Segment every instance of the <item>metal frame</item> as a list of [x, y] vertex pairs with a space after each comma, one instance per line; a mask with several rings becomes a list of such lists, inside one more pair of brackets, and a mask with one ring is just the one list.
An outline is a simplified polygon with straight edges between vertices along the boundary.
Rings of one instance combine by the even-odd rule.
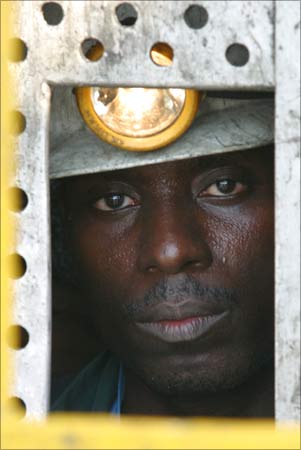
[[[296, 420], [300, 417], [299, 393], [300, 387], [300, 366], [299, 239], [298, 235], [300, 222], [299, 183], [300, 94], [299, 90], [300, 50], [300, 2], [275, 1], [130, 1], [138, 13], [138, 19], [134, 27], [122, 27], [116, 18], [115, 9], [121, 1], [56, 1], [63, 7], [64, 17], [59, 25], [47, 25], [41, 10], [44, 1], [15, 1], [12, 6], [18, 11], [11, 36], [23, 39], [29, 49], [25, 61], [10, 64], [10, 72], [17, 82], [13, 95], [15, 100], [13, 107], [23, 113], [26, 119], [26, 129], [16, 140], [15, 160], [18, 167], [10, 185], [21, 187], [27, 194], [29, 201], [25, 211], [12, 214], [17, 227], [17, 242], [14, 250], [25, 258], [28, 267], [25, 275], [11, 284], [15, 296], [13, 322], [26, 328], [30, 337], [28, 345], [22, 350], [11, 350], [16, 366], [16, 377], [11, 386], [10, 393], [23, 399], [27, 407], [27, 417], [42, 419], [47, 413], [50, 358], [51, 307], [48, 154], [48, 140], [51, 94], [50, 86], [54, 84], [71, 85], [85, 84], [120, 85], [176, 86], [204, 89], [234, 89], [275, 90], [276, 94], [276, 416], [279, 421]], [[153, 64], [149, 56], [151, 46], [158, 41], [168, 42], [174, 48], [174, 61], [171, 67], [159, 67]], [[184, 11], [192, 4], [199, 4], [208, 10], [209, 22], [199, 30], [190, 29], [183, 19]], [[234, 67], [227, 62], [225, 55], [226, 48], [233, 43], [242, 43], [249, 48], [250, 60], [244, 67]], [[97, 38], [104, 44], [105, 56], [98, 62], [87, 61], [81, 52], [81, 42], [87, 38]]]
[[275, 161], [276, 168], [275, 175], [275, 191], [276, 197], [275, 212], [275, 226], [276, 246], [275, 262], [276, 342], [275, 352], [276, 360], [276, 418], [282, 421], [290, 419], [300, 420], [300, 107], [300, 3], [278, 1], [276, 7], [275, 76], [276, 108]]

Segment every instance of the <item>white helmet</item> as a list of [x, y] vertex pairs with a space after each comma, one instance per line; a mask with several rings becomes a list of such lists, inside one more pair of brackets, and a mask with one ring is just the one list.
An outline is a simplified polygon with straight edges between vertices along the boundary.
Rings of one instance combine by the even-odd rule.
[[147, 152], [127, 151], [115, 147], [103, 141], [88, 128], [79, 111], [75, 96], [71, 87], [59, 87], [53, 88], [52, 101], [52, 109], [50, 129], [50, 178], [55, 179], [75, 175], [86, 174], [147, 165], [173, 160], [177, 160], [229, 151], [241, 150], [269, 145], [274, 141], [274, 104], [272, 98], [258, 98], [255, 93], [254, 98], [244, 98], [234, 93], [231, 99], [229, 93], [214, 93], [213, 97], [209, 92], [200, 103], [199, 110], [193, 123], [186, 133], [170, 145], [155, 151]]

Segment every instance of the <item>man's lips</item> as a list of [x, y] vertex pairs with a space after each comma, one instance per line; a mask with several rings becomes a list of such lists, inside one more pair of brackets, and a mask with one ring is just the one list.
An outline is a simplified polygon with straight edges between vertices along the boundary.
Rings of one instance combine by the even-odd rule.
[[221, 314], [230, 309], [229, 305], [226, 306], [219, 303], [214, 303], [210, 300], [204, 299], [201, 301], [195, 298], [187, 297], [177, 301], [173, 299], [168, 299], [154, 306], [147, 307], [133, 315], [132, 320], [137, 323], [159, 322], [164, 321], [171, 322], [181, 321], [195, 317], [215, 316]]
[[233, 289], [220, 286], [206, 286], [197, 279], [191, 276], [181, 274], [174, 277], [165, 278], [161, 279], [150, 288], [141, 296], [134, 295], [132, 301], [123, 304], [123, 312], [126, 319], [132, 323], [156, 322], [164, 320], [171, 321], [203, 316], [214, 316], [222, 313], [226, 311], [231, 311], [237, 307], [237, 293]]
[[142, 321], [136, 322], [136, 326], [141, 330], [168, 343], [173, 343], [198, 339], [206, 334], [214, 328], [218, 326], [229, 313], [230, 311], [215, 312], [189, 315], [183, 313], [179, 316], [179, 310], [177, 315], [168, 316], [159, 320], [153, 319], [155, 320]]

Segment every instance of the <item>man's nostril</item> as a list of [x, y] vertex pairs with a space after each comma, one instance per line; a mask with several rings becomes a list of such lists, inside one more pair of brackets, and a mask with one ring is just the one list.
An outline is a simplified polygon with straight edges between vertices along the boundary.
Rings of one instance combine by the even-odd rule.
[[203, 255], [202, 259], [189, 260], [183, 265], [182, 270], [193, 269], [199, 269], [204, 270], [210, 266], [211, 262], [211, 257], [210, 259], [207, 255]]

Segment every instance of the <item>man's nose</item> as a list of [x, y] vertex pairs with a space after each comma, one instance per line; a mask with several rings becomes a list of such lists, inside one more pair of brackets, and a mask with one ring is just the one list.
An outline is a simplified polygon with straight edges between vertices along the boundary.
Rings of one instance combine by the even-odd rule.
[[210, 266], [212, 262], [212, 254], [209, 246], [205, 238], [205, 234], [201, 224], [196, 218], [196, 214], [189, 210], [177, 212], [169, 210], [163, 210], [160, 208], [156, 213], [144, 218], [145, 225], [143, 228], [139, 265], [142, 270], [153, 271], [160, 271], [165, 273], [174, 274], [189, 270], [204, 270]]

